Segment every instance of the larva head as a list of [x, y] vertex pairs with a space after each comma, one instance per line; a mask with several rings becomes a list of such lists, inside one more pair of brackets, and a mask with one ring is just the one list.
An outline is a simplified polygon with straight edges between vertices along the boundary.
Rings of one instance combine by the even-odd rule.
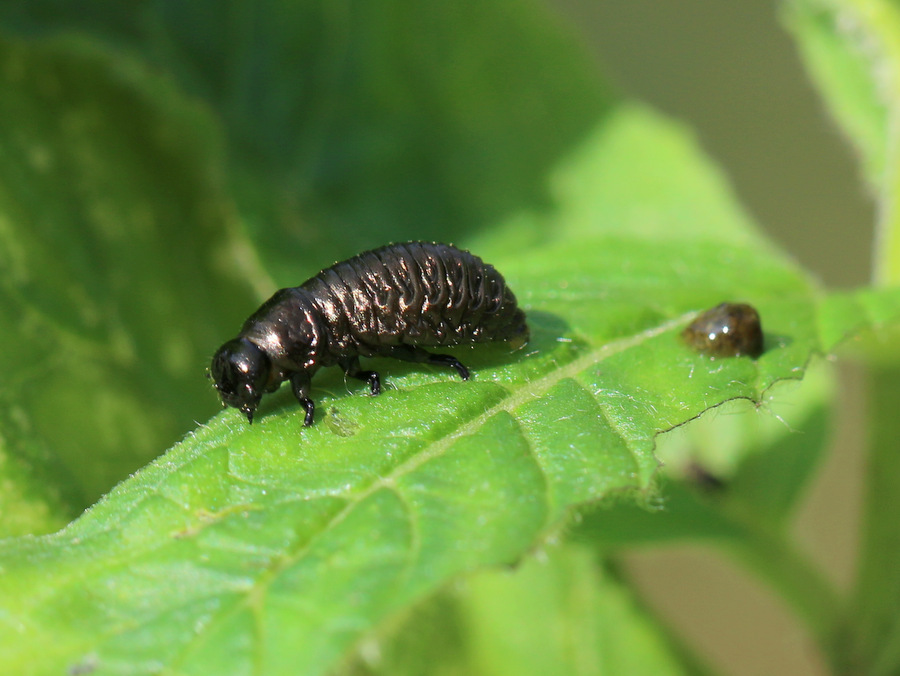
[[212, 360], [210, 374], [224, 404], [240, 409], [246, 416], [251, 425], [254, 413], [264, 392], [270, 376], [271, 364], [269, 357], [258, 347], [247, 339], [239, 338], [227, 342], [217, 351]]

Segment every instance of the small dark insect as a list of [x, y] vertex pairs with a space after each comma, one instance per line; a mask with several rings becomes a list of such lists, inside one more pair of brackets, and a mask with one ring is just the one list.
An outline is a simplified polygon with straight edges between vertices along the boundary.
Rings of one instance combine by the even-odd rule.
[[756, 358], [763, 352], [763, 335], [759, 315], [753, 307], [747, 304], [722, 303], [698, 316], [681, 334], [688, 345], [701, 352], [713, 356], [725, 357], [746, 355]]
[[453, 356], [431, 353], [422, 348], [507, 340], [518, 346], [527, 342], [529, 332], [524, 315], [500, 273], [469, 252], [439, 243], [414, 242], [385, 246], [335, 264], [298, 287], [280, 289], [245, 322], [238, 336], [224, 344], [213, 356], [210, 373], [224, 404], [241, 409], [250, 424], [263, 394], [276, 391], [284, 380], [290, 380], [295, 397], [306, 410], [304, 425], [312, 425], [315, 406], [309, 395], [311, 377], [319, 368], [338, 364], [347, 375], [367, 382], [374, 396], [382, 390], [378, 372], [362, 370], [359, 357], [384, 356], [406, 361], [450, 366], [466, 381], [470, 371]]
[[83, 660], [70, 666], [67, 671], [68, 676], [85, 676], [93, 673], [97, 670], [99, 663], [97, 656], [92, 654], [86, 656]]
[[726, 488], [726, 482], [699, 463], [694, 461], [687, 464], [684, 470], [685, 479], [702, 491], [710, 494], [714, 493], [721, 492]]

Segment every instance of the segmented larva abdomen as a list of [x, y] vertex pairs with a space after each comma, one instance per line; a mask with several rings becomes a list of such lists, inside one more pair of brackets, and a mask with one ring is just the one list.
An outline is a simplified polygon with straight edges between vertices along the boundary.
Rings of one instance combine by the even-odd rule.
[[290, 381], [293, 394], [305, 410], [303, 425], [312, 425], [316, 406], [310, 395], [311, 377], [320, 368], [338, 364], [348, 377], [366, 381], [373, 396], [382, 391], [380, 374], [361, 367], [360, 357], [379, 356], [452, 368], [462, 380], [470, 379], [470, 370], [453, 355], [430, 353], [424, 347], [504, 340], [518, 348], [528, 340], [528, 329], [524, 315], [501, 275], [478, 257], [448, 245], [414, 242], [392, 245], [364, 253], [328, 268], [298, 287], [280, 289], [247, 319], [237, 337], [224, 343], [212, 358], [209, 372], [224, 404], [240, 409], [251, 423], [264, 394], [276, 391], [284, 381]]
[[517, 336], [528, 337], [524, 313], [518, 309], [515, 297], [497, 270], [470, 253], [448, 245], [414, 242], [390, 245], [358, 255], [324, 270], [302, 285], [322, 312], [333, 345], [342, 351], [351, 348], [366, 356], [366, 346], [374, 347], [405, 344], [424, 346], [442, 346], [507, 339]]

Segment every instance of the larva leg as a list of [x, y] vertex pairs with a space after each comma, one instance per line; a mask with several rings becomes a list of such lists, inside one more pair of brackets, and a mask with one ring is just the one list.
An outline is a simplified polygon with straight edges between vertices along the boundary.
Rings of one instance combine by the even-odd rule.
[[308, 373], [304, 371], [299, 371], [292, 375], [290, 380], [294, 395], [305, 410], [304, 426], [311, 426], [313, 422], [315, 407], [313, 400], [309, 397], [310, 381], [310, 377]]
[[367, 382], [370, 387], [371, 395], [377, 395], [381, 393], [381, 386], [379, 374], [374, 371], [367, 371], [361, 369], [358, 357], [340, 359], [339, 364], [348, 376]]
[[418, 363], [427, 363], [435, 365], [449, 366], [457, 371], [457, 372], [463, 380], [468, 380], [470, 376], [469, 370], [457, 359], [451, 355], [439, 354], [433, 354], [423, 349], [413, 346], [404, 345], [400, 346], [392, 347], [386, 355], [400, 360]]

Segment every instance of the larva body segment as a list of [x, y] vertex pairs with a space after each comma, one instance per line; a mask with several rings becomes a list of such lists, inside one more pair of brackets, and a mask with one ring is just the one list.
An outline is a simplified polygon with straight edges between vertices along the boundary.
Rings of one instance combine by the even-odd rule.
[[526, 332], [524, 313], [517, 308], [516, 300], [500, 274], [494, 268], [468, 252], [446, 245], [414, 242], [388, 246], [361, 254], [321, 272], [298, 288], [307, 292], [326, 320], [324, 324], [333, 357], [371, 356], [383, 354], [383, 348], [400, 345], [438, 347], [497, 340], [506, 340]]
[[368, 382], [373, 395], [381, 391], [378, 373], [360, 369], [359, 357], [386, 356], [409, 361], [448, 365], [467, 380], [469, 370], [453, 356], [428, 353], [424, 348], [497, 341], [526, 342], [529, 336], [525, 316], [501, 274], [477, 256], [449, 245], [421, 242], [390, 245], [363, 253], [324, 270], [300, 286], [280, 290], [246, 321], [238, 337], [224, 344], [212, 359], [211, 374], [224, 403], [242, 409], [250, 422], [263, 394], [277, 389], [284, 380], [290, 380], [296, 397], [306, 409], [305, 425], [313, 423], [314, 405], [309, 396], [311, 375], [322, 366], [340, 365], [348, 375]]

